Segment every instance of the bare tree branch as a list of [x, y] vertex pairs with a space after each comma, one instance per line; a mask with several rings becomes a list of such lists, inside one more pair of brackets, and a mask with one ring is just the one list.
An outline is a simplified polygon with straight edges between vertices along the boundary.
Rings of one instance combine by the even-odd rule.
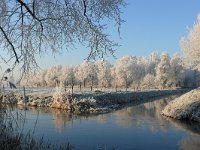
[[4, 36], [7, 41], [11, 47], [13, 52], [15, 56], [16, 61], [14, 62], [19, 63], [19, 59], [17, 54], [15, 50], [15, 48], [10, 40], [2, 27], [0, 25], [0, 29]]

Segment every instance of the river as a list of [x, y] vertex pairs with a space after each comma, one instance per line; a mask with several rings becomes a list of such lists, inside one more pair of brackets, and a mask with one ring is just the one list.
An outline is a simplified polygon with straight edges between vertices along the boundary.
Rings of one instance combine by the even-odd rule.
[[23, 129], [24, 134], [31, 129], [31, 131], [36, 139], [40, 139], [42, 137], [48, 142], [60, 145], [67, 145], [68, 141], [73, 146], [75, 150], [99, 150], [103, 149], [110, 150], [114, 147], [118, 150], [134, 150], [132, 149], [143, 150], [149, 149], [158, 150], [163, 150], [182, 149], [186, 150], [191, 149], [199, 149], [200, 145], [200, 123], [178, 121], [163, 117], [160, 113], [164, 106], [170, 101], [176, 97], [171, 96], [152, 101], [142, 104], [133, 106], [129, 106], [111, 113], [96, 115], [80, 115], [70, 114], [62, 110], [57, 109], [28, 107], [25, 111], [23, 107], [15, 107], [12, 111], [15, 115], [18, 111], [26, 117]]

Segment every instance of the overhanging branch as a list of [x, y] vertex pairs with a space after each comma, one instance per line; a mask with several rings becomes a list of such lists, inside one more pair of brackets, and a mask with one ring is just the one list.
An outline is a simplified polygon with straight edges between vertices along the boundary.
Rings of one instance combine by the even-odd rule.
[[10, 40], [2, 27], [0, 25], [0, 29], [4, 36], [7, 41], [11, 47], [13, 52], [14, 52], [14, 53], [16, 60], [15, 62], [19, 63], [19, 59], [14, 46]]

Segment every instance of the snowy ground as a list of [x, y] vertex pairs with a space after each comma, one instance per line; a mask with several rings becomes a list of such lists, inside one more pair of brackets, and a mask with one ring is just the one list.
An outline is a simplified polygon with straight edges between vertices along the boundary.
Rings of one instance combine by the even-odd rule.
[[177, 119], [186, 119], [190, 120], [199, 121], [200, 123], [200, 88], [193, 90], [172, 101], [166, 106], [162, 112], [163, 115]]
[[[149, 99], [170, 95], [175, 95], [184, 93], [188, 91], [183, 89], [167, 90], [157, 90], [131, 91], [127, 91], [127, 92], [123, 89], [117, 92], [113, 89], [101, 90], [93, 89], [96, 90], [92, 92], [88, 90], [90, 89], [85, 89], [81, 91], [77, 88], [72, 96], [70, 89], [66, 89], [66, 93], [62, 87], [61, 90], [58, 86], [57, 89], [53, 88], [26, 88], [25, 92], [27, 101], [26, 104], [30, 106], [41, 107], [51, 107], [69, 110], [69, 111], [88, 112], [93, 112], [95, 113], [112, 111], [113, 110], [122, 107], [127, 104], [134, 103], [136, 104], [145, 102]], [[3, 98], [1, 95], [2, 103], [15, 103], [20, 105], [24, 105], [23, 88], [18, 88], [13, 90], [5, 88], [3, 94]]]
[[[80, 89], [79, 87], [74, 87], [74, 88], [73, 92], [77, 94], [86, 94], [97, 93], [98, 91], [103, 92], [109, 93], [112, 92], [126, 92], [126, 89], [124, 88], [118, 88], [117, 90], [114, 88], [93, 88], [92, 92], [90, 88], [90, 87]], [[25, 87], [25, 91], [26, 95], [53, 95], [56, 89], [55, 87]], [[17, 87], [17, 89], [10, 89], [9, 87], [5, 87], [4, 90], [1, 86], [0, 88], [1, 94], [2, 90], [5, 94], [11, 92], [15, 93], [16, 94], [23, 94], [23, 87]], [[138, 90], [128, 89], [128, 92], [133, 92], [150, 91], [158, 91], [158, 89], [144, 89]], [[70, 86], [66, 88], [66, 94], [71, 94], [72, 92], [72, 90]]]

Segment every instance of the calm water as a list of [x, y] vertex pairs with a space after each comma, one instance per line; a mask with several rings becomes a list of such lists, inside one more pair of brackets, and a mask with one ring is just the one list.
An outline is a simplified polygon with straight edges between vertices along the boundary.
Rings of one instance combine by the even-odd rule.
[[[150, 102], [145, 103], [137, 106], [132, 106], [116, 111], [112, 113], [93, 116], [83, 116], [71, 115], [63, 111], [55, 109], [44, 109], [28, 108], [28, 110], [22, 112], [22, 114], [26, 115], [25, 128], [24, 132], [27, 132], [27, 130], [32, 129], [36, 126], [34, 133], [35, 137], [39, 138], [42, 136], [50, 142], [60, 144], [67, 144], [68, 142], [73, 145], [75, 150], [93, 150], [100, 149], [103, 147], [111, 150], [114, 146], [117, 150], [150, 149], [154, 150], [159, 149], [159, 150], [184, 149], [199, 149], [200, 145], [200, 124], [196, 123], [186, 123], [165, 118], [159, 113], [165, 105], [174, 97], [165, 98]], [[21, 111], [18, 106], [14, 111]]]

